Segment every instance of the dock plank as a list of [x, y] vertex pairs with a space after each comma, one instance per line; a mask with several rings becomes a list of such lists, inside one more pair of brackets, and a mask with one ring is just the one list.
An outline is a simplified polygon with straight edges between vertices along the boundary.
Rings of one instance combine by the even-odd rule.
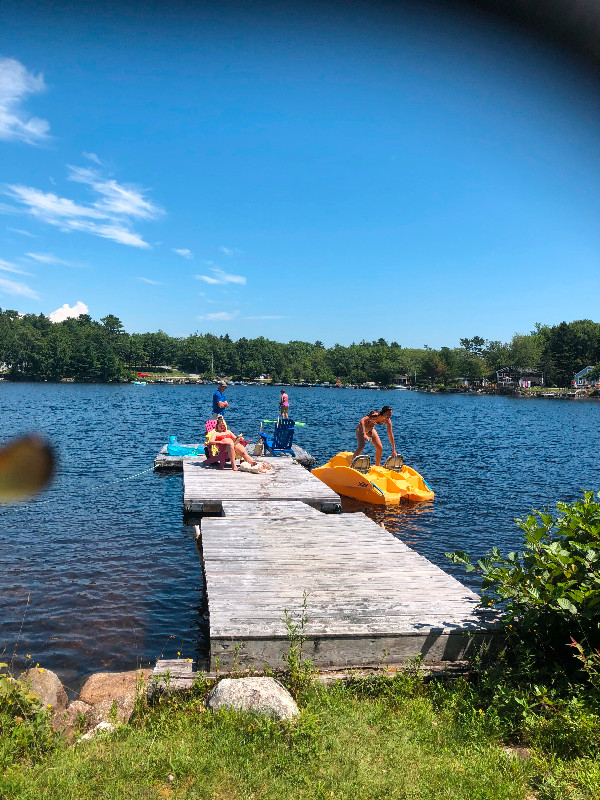
[[190, 514], [223, 513], [223, 500], [252, 502], [265, 501], [301, 501], [315, 506], [324, 511], [340, 511], [341, 503], [339, 496], [299, 464], [290, 458], [281, 457], [270, 458], [262, 457], [258, 460], [271, 464], [272, 472], [264, 474], [253, 474], [240, 471], [234, 472], [229, 466], [222, 469], [205, 467], [191, 460], [185, 460], [183, 466], [184, 512]]
[[361, 513], [324, 515], [300, 502], [233, 499], [222, 500], [223, 517], [202, 520], [202, 553], [210, 615], [211, 665], [218, 659], [225, 669], [232, 659], [247, 666], [278, 665], [289, 646], [284, 609], [298, 622], [303, 614], [303, 599], [306, 595], [305, 652], [320, 667], [379, 664], [384, 652], [401, 661], [421, 653], [425, 660], [457, 659], [489, 637], [496, 623], [475, 612], [479, 596]]
[[272, 517], [280, 519], [284, 518], [313, 517], [320, 515], [319, 511], [306, 503], [299, 501], [277, 501], [273, 500], [268, 503], [257, 503], [253, 501], [222, 500], [223, 515], [227, 518], [233, 518], [248, 519], [254, 517]]
[[420, 654], [425, 661], [457, 660], [492, 638], [497, 625], [496, 619], [478, 610], [479, 596], [361, 513], [325, 514], [320, 511], [340, 511], [340, 497], [290, 458], [262, 458], [273, 467], [271, 473], [258, 475], [203, 467], [189, 459], [183, 461], [184, 512], [202, 516], [196, 530], [204, 571], [210, 621], [210, 666], [260, 668], [266, 663], [278, 668], [289, 645], [284, 608], [297, 625], [304, 613], [305, 654], [320, 668], [378, 665], [385, 653], [395, 663]]

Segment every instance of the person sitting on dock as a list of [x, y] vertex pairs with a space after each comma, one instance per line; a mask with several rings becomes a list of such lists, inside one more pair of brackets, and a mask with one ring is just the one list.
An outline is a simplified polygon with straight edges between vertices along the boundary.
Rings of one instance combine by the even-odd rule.
[[391, 420], [392, 412], [392, 407], [388, 406], [384, 406], [380, 411], [374, 410], [370, 412], [360, 420], [356, 428], [357, 448], [353, 454], [353, 458], [361, 454], [366, 442], [372, 442], [375, 448], [376, 456], [376, 466], [380, 465], [383, 448], [380, 438], [374, 426], [385, 423], [392, 448], [393, 457], [397, 456], [394, 439]]
[[224, 393], [227, 388], [227, 384], [223, 381], [219, 381], [217, 389], [213, 395], [212, 404], [213, 413], [211, 418], [215, 419], [227, 409], [229, 405]]
[[219, 414], [217, 417], [217, 425], [206, 435], [206, 445], [210, 445], [213, 442], [219, 442], [223, 443], [227, 446], [229, 454], [229, 459], [232, 465], [232, 470], [237, 471], [236, 457], [244, 460], [252, 466], [259, 464], [247, 452], [245, 447], [242, 442], [243, 438], [241, 434], [237, 436], [228, 428], [223, 416]]

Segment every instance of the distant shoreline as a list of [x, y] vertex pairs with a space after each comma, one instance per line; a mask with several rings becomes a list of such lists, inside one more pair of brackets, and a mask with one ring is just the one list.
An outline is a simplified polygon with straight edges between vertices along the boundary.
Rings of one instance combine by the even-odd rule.
[[[568, 390], [564, 388], [554, 387], [543, 389], [536, 389], [485, 387], [476, 388], [462, 387], [424, 387], [345, 384], [339, 385], [324, 383], [289, 383], [265, 381], [233, 381], [228, 384], [235, 388], [256, 387], [287, 387], [295, 389], [311, 388], [328, 389], [351, 389], [365, 391], [410, 391], [428, 394], [492, 395], [509, 397], [547, 399], [561, 399], [578, 400], [587, 399], [596, 400], [600, 399], [600, 390]], [[0, 376], [0, 383], [15, 384], [39, 384], [46, 383], [55, 385], [62, 384], [89, 385], [132, 385], [175, 386], [217, 386], [218, 380], [197, 379], [180, 376], [169, 379], [162, 378], [139, 381], [128, 380], [68, 379], [57, 380], [22, 378], [15, 379], [8, 376]]]

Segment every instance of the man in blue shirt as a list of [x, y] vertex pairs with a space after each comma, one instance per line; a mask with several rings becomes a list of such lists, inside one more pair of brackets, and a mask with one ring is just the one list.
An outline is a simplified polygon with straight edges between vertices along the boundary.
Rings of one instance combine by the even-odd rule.
[[223, 381], [219, 381], [217, 390], [214, 394], [212, 404], [213, 413], [211, 418], [216, 421], [218, 414], [223, 415], [225, 411], [229, 406], [229, 404], [224, 393], [228, 385]]

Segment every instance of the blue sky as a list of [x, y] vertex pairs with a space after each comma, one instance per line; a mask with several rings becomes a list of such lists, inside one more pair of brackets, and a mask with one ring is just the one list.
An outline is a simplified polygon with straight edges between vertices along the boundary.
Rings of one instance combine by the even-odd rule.
[[480, 20], [413, 3], [392, 14], [376, 6], [227, 4], [121, 6], [118, 18], [100, 4], [25, 4], [2, 0], [0, 20], [0, 306], [59, 318], [86, 310], [96, 319], [113, 312], [130, 332], [162, 329], [177, 337], [196, 332], [344, 343], [382, 337], [409, 347], [456, 345], [463, 335], [505, 340], [542, 322], [598, 317], [600, 230], [600, 91], [592, 75], [543, 44]]

